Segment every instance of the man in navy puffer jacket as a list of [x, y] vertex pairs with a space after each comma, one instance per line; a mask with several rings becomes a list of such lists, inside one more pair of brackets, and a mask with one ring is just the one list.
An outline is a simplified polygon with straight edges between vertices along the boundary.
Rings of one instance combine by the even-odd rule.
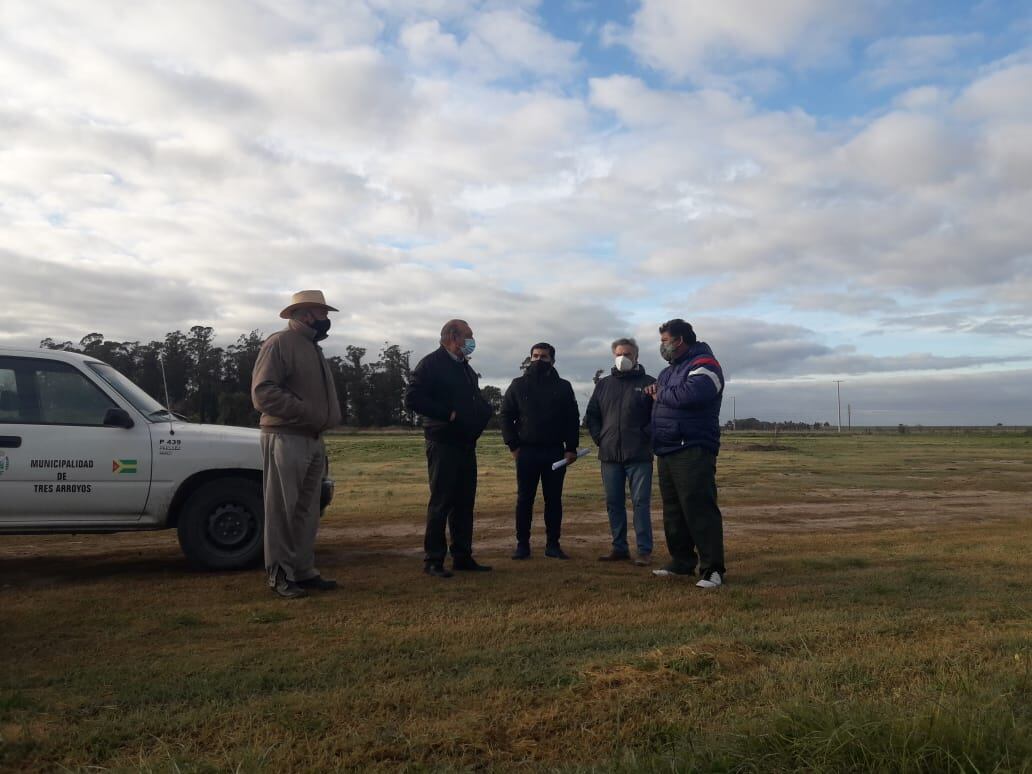
[[658, 474], [663, 507], [664, 529], [671, 562], [653, 573], [658, 576], [693, 575], [698, 562], [701, 578], [696, 585], [703, 588], [715, 588], [721, 585], [725, 576], [722, 518], [717, 502], [716, 461], [720, 443], [719, 416], [724, 385], [723, 371], [708, 345], [698, 341], [690, 324], [678, 318], [660, 325], [661, 355], [671, 364], [659, 374], [657, 383], [646, 389], [655, 398], [652, 414], [652, 442], [657, 461]]

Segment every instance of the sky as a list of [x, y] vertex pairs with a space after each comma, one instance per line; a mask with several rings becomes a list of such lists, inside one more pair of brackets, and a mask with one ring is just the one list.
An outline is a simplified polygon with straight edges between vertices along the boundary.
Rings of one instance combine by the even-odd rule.
[[43, 337], [75, 341], [89, 333], [143, 343], [198, 324], [212, 326], [223, 345], [254, 329], [270, 334], [294, 290], [320, 288], [337, 308], [326, 352], [396, 343], [417, 359], [434, 348], [444, 320], [468, 319], [478, 342], [473, 362], [486, 383], [506, 387], [533, 342], [555, 344], [558, 371], [573, 382], [583, 410], [596, 369], [612, 366], [608, 343], [621, 335], [637, 337], [647, 371], [660, 371], [657, 326], [672, 317], [686, 318], [712, 347], [727, 376], [723, 416], [833, 423], [857, 425], [1030, 425], [1032, 418], [1032, 8], [1027, 2], [920, 0], [721, 0], [494, 2], [490, 0], [201, 0], [113, 2], [6, 0], [0, 4], [0, 345], [36, 347]]

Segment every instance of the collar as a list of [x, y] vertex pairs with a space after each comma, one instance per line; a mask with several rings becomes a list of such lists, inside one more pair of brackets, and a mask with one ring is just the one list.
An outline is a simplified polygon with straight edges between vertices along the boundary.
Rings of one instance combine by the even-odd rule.
[[468, 360], [461, 354], [456, 354], [442, 345], [441, 344], [441, 349], [443, 349], [453, 361], [460, 363], [464, 363]]
[[296, 320], [292, 319], [288, 321], [288, 329], [294, 332], [302, 335], [314, 343], [316, 335], [316, 331], [310, 327]]
[[685, 352], [685, 353], [671, 361], [669, 365], [677, 365], [687, 361], [694, 357], [693, 351], [693, 347], [689, 347]]
[[611, 370], [613, 376], [617, 378], [626, 378], [641, 375], [645, 373], [644, 368], [639, 362], [629, 371], [623, 372], [614, 367]]

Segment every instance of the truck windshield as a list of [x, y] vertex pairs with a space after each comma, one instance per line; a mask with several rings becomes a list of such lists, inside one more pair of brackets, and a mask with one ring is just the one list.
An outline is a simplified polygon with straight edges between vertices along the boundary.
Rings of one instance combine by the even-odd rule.
[[126, 400], [151, 421], [160, 421], [169, 419], [169, 414], [163, 406], [127, 377], [111, 366], [103, 363], [95, 362], [89, 362], [89, 367], [93, 370], [121, 395]]

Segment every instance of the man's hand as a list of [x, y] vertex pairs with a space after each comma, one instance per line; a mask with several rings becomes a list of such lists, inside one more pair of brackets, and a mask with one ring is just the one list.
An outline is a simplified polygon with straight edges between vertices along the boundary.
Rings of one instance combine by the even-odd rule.
[[514, 460], [518, 460], [519, 452], [519, 448], [516, 448], [511, 450], [511, 454]]
[[457, 417], [457, 413], [454, 409], [451, 413], [448, 422], [453, 422], [456, 418]]
[[647, 396], [651, 397], [655, 397], [658, 391], [658, 383], [653, 383], [643, 388], [643, 393]]
[[576, 451], [568, 451], [564, 453], [564, 457], [568, 465], [575, 463], [578, 458]]

